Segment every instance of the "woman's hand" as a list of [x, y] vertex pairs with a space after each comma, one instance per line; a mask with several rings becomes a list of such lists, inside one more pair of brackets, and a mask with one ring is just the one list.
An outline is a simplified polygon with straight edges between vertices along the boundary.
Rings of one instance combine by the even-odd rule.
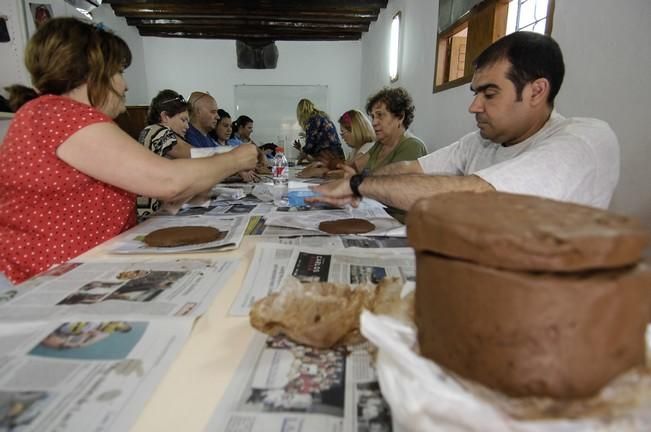
[[249, 183], [254, 182], [258, 182], [260, 179], [258, 175], [252, 170], [248, 170], [246, 171], [240, 171], [238, 174], [242, 177], [243, 181]]

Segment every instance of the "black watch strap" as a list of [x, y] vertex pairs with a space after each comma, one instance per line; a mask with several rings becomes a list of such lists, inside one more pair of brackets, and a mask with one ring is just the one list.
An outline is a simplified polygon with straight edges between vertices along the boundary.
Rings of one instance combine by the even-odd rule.
[[349, 184], [351, 190], [356, 197], [361, 198], [362, 196], [359, 190], [359, 188], [363, 181], [365, 177], [363, 174], [357, 174], [350, 177]]

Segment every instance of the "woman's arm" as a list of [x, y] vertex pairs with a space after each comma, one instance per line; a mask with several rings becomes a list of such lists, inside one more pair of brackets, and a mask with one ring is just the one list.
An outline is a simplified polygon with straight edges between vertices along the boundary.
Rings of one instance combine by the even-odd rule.
[[191, 150], [192, 146], [182, 138], [177, 136], [177, 142], [167, 154], [174, 159], [187, 159], [191, 158]]
[[183, 200], [209, 188], [226, 177], [240, 171], [253, 168], [256, 162], [257, 151], [253, 145], [242, 145], [227, 153], [199, 159], [176, 159], [172, 160], [158, 156], [139, 144], [113, 123], [96, 123], [83, 128], [71, 136], [57, 148], [57, 157], [85, 174], [104, 182], [139, 195], [152, 197], [167, 201]]

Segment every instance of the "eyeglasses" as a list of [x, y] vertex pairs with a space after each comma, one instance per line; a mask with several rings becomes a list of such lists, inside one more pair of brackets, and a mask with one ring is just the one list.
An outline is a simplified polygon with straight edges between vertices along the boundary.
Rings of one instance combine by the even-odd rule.
[[165, 100], [159, 103], [162, 105], [164, 105], [168, 103], [177, 101], [181, 103], [182, 104], [186, 104], [187, 102], [182, 95], [179, 95], [175, 97], [170, 99]]

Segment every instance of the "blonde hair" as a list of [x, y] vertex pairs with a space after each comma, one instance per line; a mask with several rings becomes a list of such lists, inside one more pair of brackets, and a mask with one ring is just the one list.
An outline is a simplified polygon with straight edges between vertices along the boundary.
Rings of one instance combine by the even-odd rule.
[[296, 112], [296, 116], [299, 124], [304, 131], [305, 131], [307, 122], [310, 118], [316, 115], [323, 116], [321, 117], [329, 118], [327, 114], [316, 107], [313, 102], [308, 99], [301, 99], [297, 105]]
[[371, 124], [367, 117], [360, 110], [348, 110], [339, 119], [340, 126], [351, 132], [351, 143], [347, 143], [355, 149], [358, 149], [367, 143], [375, 141], [376, 137]]
[[91, 106], [102, 107], [108, 100], [111, 92], [121, 97], [112, 85], [112, 77], [129, 66], [132, 58], [130, 50], [123, 39], [107, 31], [73, 18], [56, 18], [46, 21], [28, 42], [25, 53], [25, 64], [31, 76], [33, 84], [40, 94], [62, 95], [86, 83], [88, 88], [88, 95]]

